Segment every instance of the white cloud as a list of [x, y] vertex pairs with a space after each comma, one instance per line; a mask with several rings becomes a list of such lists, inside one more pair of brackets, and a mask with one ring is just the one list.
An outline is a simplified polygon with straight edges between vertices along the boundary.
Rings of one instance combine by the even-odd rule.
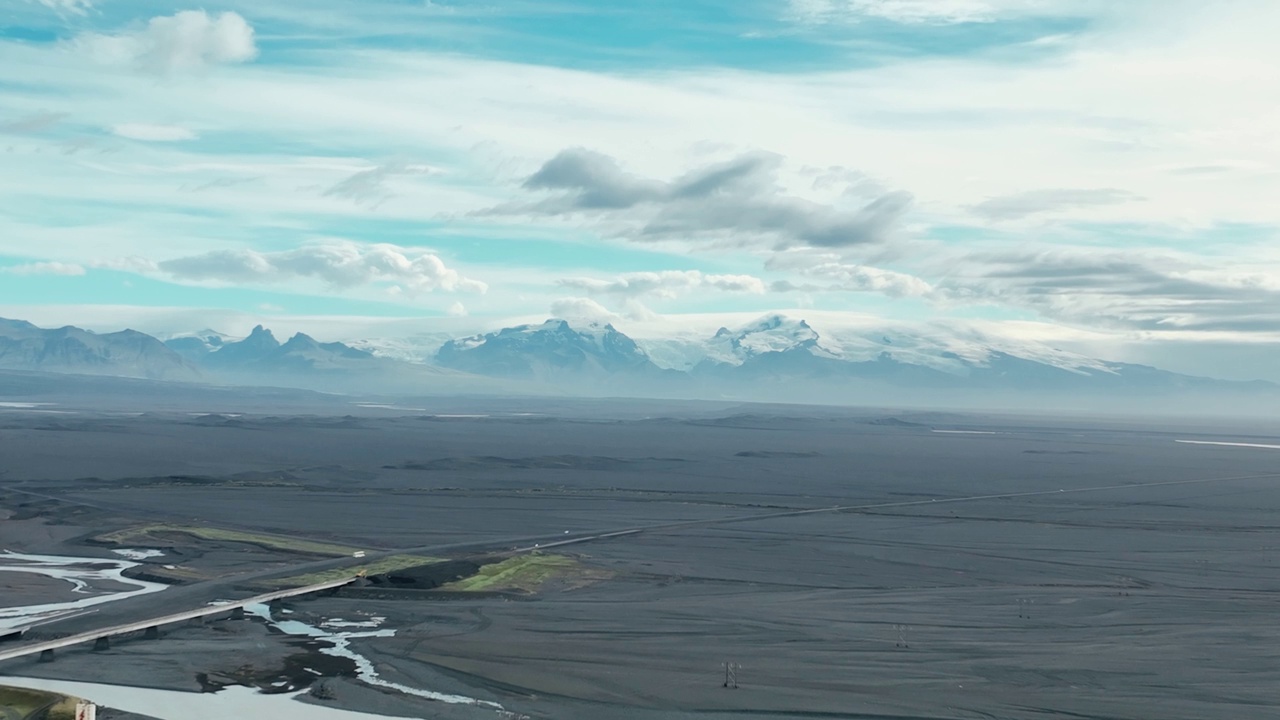
[[1072, 0], [1074, 7], [1061, 0], [788, 0], [788, 19], [802, 23], [819, 24], [856, 21], [872, 18], [905, 24], [935, 24], [988, 23], [1009, 16], [1059, 13], [1084, 10], [1092, 4], [1089, 0]]
[[395, 195], [388, 186], [388, 181], [397, 176], [438, 174], [440, 170], [429, 165], [401, 163], [397, 162], [379, 165], [357, 171], [326, 189], [322, 195], [329, 197], [340, 197], [348, 199], [357, 204], [376, 208]]
[[877, 292], [893, 298], [916, 297], [928, 297], [935, 293], [934, 287], [928, 282], [916, 276], [896, 271], [864, 265], [841, 263], [825, 263], [810, 268], [806, 271], [807, 275], [828, 280], [833, 283], [821, 289], [867, 292]]
[[38, 133], [51, 128], [66, 119], [66, 113], [37, 112], [33, 114], [0, 123], [0, 132], [20, 134]]
[[51, 9], [60, 14], [64, 14], [85, 15], [94, 5], [92, 0], [29, 0], [29, 2], [33, 1]]
[[111, 128], [112, 133], [120, 137], [136, 140], [155, 142], [169, 142], [193, 140], [199, 136], [188, 128], [175, 125], [163, 125], [126, 123], [116, 125]]
[[759, 278], [747, 275], [707, 274], [694, 270], [690, 271], [671, 271], [627, 273], [608, 280], [592, 278], [568, 278], [559, 280], [557, 284], [563, 287], [584, 291], [592, 294], [611, 295], [629, 298], [648, 296], [664, 299], [672, 299], [697, 289], [709, 289], [727, 292], [761, 294], [766, 291], [766, 283]]
[[850, 261], [835, 253], [817, 253], [805, 250], [775, 253], [765, 264], [769, 270], [795, 272], [806, 278], [811, 278], [818, 282], [798, 284], [785, 280], [773, 283], [770, 289], [776, 292], [875, 292], [894, 298], [910, 297], [940, 299], [940, 293], [929, 281], [911, 274]]
[[345, 241], [330, 241], [304, 246], [295, 250], [276, 252], [261, 252], [249, 249], [214, 251], [198, 255], [167, 260], [156, 263], [158, 270], [179, 279], [236, 284], [271, 284], [302, 278], [317, 278], [333, 288], [344, 289], [364, 285], [393, 283], [396, 291], [411, 294], [434, 291], [483, 293], [488, 290], [485, 283], [463, 277], [458, 271], [447, 267], [438, 256], [428, 251], [385, 244], [362, 245]]
[[593, 299], [582, 297], [568, 297], [555, 300], [551, 303], [550, 310], [553, 317], [569, 320], [584, 320], [592, 322], [614, 322], [622, 317], [611, 311]]
[[451, 304], [447, 310], [447, 314], [452, 317], [464, 317], [468, 315], [468, 311], [464, 304], [459, 301], [456, 301]]
[[96, 268], [141, 274], [159, 273], [159, 267], [155, 261], [140, 256], [127, 256], [94, 261], [91, 265]]
[[1049, 319], [1092, 327], [1110, 327], [1151, 332], [1270, 334], [1280, 332], [1280, 264], [1263, 258], [1240, 259], [1214, 266], [1183, 253], [1129, 252], [1089, 248], [1035, 252], [1015, 250], [973, 254], [955, 263], [949, 276], [941, 284], [940, 294], [960, 302], [994, 303], [1032, 309]]
[[19, 275], [49, 275], [72, 276], [81, 276], [87, 274], [85, 269], [82, 265], [53, 261], [51, 262], [38, 262], [22, 264], [3, 268], [4, 272]]
[[985, 200], [972, 208], [975, 213], [991, 221], [1017, 220], [1043, 213], [1068, 212], [1085, 208], [1112, 205], [1143, 200], [1139, 196], [1120, 190], [1109, 188], [1090, 189], [1051, 189], [1037, 190]]
[[85, 33], [77, 37], [76, 43], [103, 64], [133, 66], [145, 71], [161, 75], [185, 71], [197, 71], [213, 65], [244, 63], [258, 57], [254, 29], [243, 17], [233, 11], [212, 15], [203, 10], [187, 10], [168, 16], [154, 17], [141, 29], [113, 34]]

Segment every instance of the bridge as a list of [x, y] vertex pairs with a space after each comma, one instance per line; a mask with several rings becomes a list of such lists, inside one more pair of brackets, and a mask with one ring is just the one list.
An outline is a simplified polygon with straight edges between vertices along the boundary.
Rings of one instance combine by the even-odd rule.
[[[360, 577], [354, 576], [347, 578], [282, 590], [131, 623], [94, 630], [48, 641], [27, 644], [0, 650], [0, 662], [21, 657], [39, 654], [42, 662], [52, 661], [55, 650], [86, 643], [93, 642], [95, 650], [104, 650], [109, 648], [109, 638], [141, 631], [146, 638], [158, 638], [160, 626], [192, 621], [230, 612], [234, 616], [243, 616], [244, 609], [249, 605], [265, 604], [278, 600], [333, 590], [356, 582]], [[24, 631], [34, 626], [27, 626]]]

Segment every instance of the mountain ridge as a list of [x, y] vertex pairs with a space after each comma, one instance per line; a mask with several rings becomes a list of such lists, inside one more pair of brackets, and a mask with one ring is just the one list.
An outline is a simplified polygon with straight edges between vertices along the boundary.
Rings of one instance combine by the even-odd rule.
[[625, 395], [654, 397], [851, 403], [983, 401], [1024, 402], [1036, 397], [1061, 402], [1094, 396], [1109, 401], [1194, 394], [1238, 397], [1248, 394], [1280, 397], [1280, 386], [1264, 381], [1228, 381], [1169, 372], [1156, 367], [1101, 360], [1030, 342], [1009, 346], [966, 335], [929, 337], [869, 330], [829, 334], [800, 319], [774, 312], [735, 327], [722, 327], [705, 337], [679, 340], [683, 370], [655, 363], [651, 351], [667, 352], [662, 340], [640, 343], [612, 325], [552, 319], [446, 340], [430, 356], [434, 365], [381, 356], [370, 350], [376, 343], [321, 342], [301, 331], [282, 342], [262, 324], [240, 339], [209, 330], [171, 337], [165, 342], [133, 330], [99, 334], [71, 326], [45, 330], [25, 321], [0, 319], [0, 368], [186, 381], [209, 381], [347, 392], [429, 392], [498, 394]]

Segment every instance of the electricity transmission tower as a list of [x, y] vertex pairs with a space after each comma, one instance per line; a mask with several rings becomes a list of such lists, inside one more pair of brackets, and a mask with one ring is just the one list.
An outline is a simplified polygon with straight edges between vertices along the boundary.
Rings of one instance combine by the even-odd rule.
[[894, 625], [894, 628], [897, 633], [898, 639], [894, 647], [909, 648], [909, 636], [910, 626], [906, 625]]
[[1020, 598], [1017, 600], [1019, 608], [1019, 617], [1029, 619], [1030, 617], [1030, 605], [1032, 604], [1032, 600], [1027, 598]]
[[721, 664], [725, 672], [723, 688], [738, 689], [737, 671], [741, 669], [741, 665], [733, 662], [726, 662]]

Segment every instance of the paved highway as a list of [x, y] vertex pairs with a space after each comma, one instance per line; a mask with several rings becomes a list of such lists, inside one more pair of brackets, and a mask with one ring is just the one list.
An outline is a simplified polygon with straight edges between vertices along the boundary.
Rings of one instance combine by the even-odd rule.
[[251, 605], [269, 603], [276, 600], [310, 594], [338, 588], [353, 582], [357, 579], [353, 576], [338, 580], [268, 593], [223, 604], [202, 607], [125, 624], [101, 628], [49, 641], [20, 644], [0, 651], [0, 661], [8, 660], [59, 649], [112, 637], [228, 612]]

